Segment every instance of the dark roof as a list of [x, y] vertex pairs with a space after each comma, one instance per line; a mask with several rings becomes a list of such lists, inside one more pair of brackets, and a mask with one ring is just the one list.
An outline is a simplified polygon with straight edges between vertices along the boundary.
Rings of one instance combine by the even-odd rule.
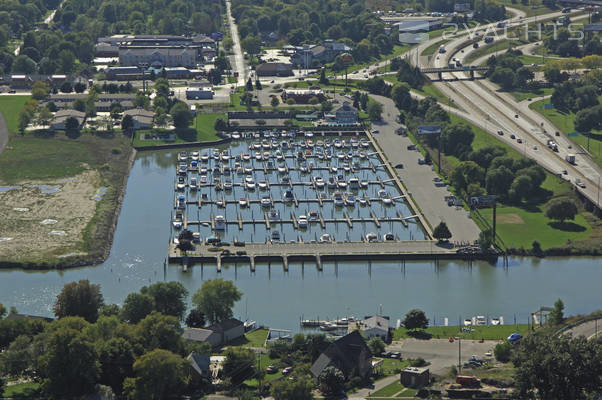
[[13, 313], [9, 313], [6, 318], [9, 319], [25, 319], [40, 320], [44, 321], [51, 322], [54, 320], [53, 318], [40, 316], [23, 314]]
[[217, 333], [220, 333], [228, 331], [239, 326], [243, 326], [245, 324], [239, 320], [234, 318], [230, 318], [228, 319], [223, 321], [217, 324], [212, 325], [207, 328], [207, 329]]
[[371, 357], [371, 353], [364, 339], [361, 335], [359, 331], [354, 331], [336, 340], [319, 356], [310, 369], [311, 373], [317, 378], [327, 366], [334, 365], [343, 372], [344, 375], [349, 376], [354, 374], [354, 371], [361, 370], [362, 368]]
[[260, 64], [256, 66], [256, 71], [261, 72], [277, 72], [285, 70], [292, 70], [292, 64], [275, 62], [276, 63], [266, 63]]
[[205, 372], [209, 370], [210, 364], [210, 355], [206, 354], [202, 354], [190, 353], [187, 358], [191, 363], [192, 367], [201, 375]]
[[185, 328], [182, 333], [182, 337], [187, 340], [191, 340], [200, 342], [204, 342], [208, 340], [208, 339], [214, 332], [208, 329], [192, 328]]

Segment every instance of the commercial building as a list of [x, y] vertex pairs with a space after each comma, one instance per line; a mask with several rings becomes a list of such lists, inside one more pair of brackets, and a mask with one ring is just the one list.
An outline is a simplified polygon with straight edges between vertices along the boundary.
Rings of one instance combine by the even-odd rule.
[[316, 97], [321, 102], [325, 99], [325, 95], [321, 89], [285, 89], [281, 96], [284, 103], [289, 99], [294, 99], [295, 103], [300, 104], [309, 103], [311, 98]]
[[430, 381], [430, 373], [428, 368], [406, 367], [401, 371], [400, 378], [400, 383], [406, 387], [415, 388], [420, 388], [428, 385]]
[[187, 87], [186, 90], [186, 99], [190, 100], [199, 99], [213, 99], [214, 95], [214, 91], [213, 91], [212, 87]]
[[119, 62], [121, 66], [135, 66], [143, 64], [149, 65], [153, 67], [194, 67], [197, 62], [198, 53], [196, 49], [187, 48], [183, 46], [124, 46], [119, 48]]
[[256, 70], [257, 75], [262, 77], [269, 76], [273, 76], [284, 77], [293, 75], [293, 65], [289, 63], [270, 62], [257, 65]]
[[353, 50], [352, 48], [342, 43], [338, 43], [331, 40], [325, 40], [323, 44], [319, 45], [308, 45], [296, 47], [290, 46], [283, 50], [294, 52], [291, 56], [291, 63], [302, 68], [309, 68], [318, 66], [333, 61], [339, 55]]
[[342, 105], [334, 111], [335, 119], [336, 124], [344, 124], [346, 125], [357, 124], [359, 119], [359, 114], [358, 110], [351, 105], [348, 101], [344, 101]]
[[147, 110], [140, 108], [127, 110], [123, 112], [123, 118], [127, 115], [132, 117], [133, 124], [133, 128], [137, 130], [138, 129], [149, 129], [153, 127], [154, 113], [155, 112]]

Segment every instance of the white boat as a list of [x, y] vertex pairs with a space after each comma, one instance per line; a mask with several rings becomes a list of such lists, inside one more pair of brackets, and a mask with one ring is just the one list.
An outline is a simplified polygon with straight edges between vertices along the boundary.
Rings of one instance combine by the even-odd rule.
[[199, 179], [200, 179], [200, 184], [207, 184], [207, 176], [205, 175], [201, 175]]
[[324, 179], [320, 177], [316, 177], [314, 181], [317, 188], [321, 189], [324, 188], [325, 184]]
[[498, 318], [492, 318], [491, 320], [491, 324], [494, 325], [499, 325], [500, 323], [500, 319]]
[[251, 177], [246, 177], [245, 179], [246, 187], [248, 190], [253, 191], [255, 188], [255, 183], [253, 178]]
[[242, 160], [247, 161], [251, 160], [250, 159], [250, 154], [246, 153], [242, 155]]
[[291, 190], [289, 189], [288, 188], [285, 192], [285, 193], [283, 198], [285, 202], [291, 202], [294, 200], [294, 196]]
[[264, 190], [267, 189], [267, 182], [265, 181], [260, 181], [259, 183], [258, 181], [258, 186], [260, 190]]
[[472, 324], [472, 320], [470, 319], [465, 319], [464, 321], [464, 325], [467, 326], [473, 325]]
[[373, 232], [371, 232], [367, 234], [366, 233], [365, 240], [368, 242], [376, 242], [378, 240], [378, 236]]
[[278, 168], [277, 169], [280, 174], [282, 174], [286, 173], [286, 167], [284, 166], [278, 166]]
[[321, 235], [319, 241], [322, 243], [330, 243], [332, 240], [332, 236], [330, 235], [331, 234], [325, 233]]
[[187, 161], [188, 157], [188, 155], [186, 151], [181, 151], [178, 155], [178, 161]]
[[342, 207], [344, 204], [344, 200], [342, 195], [340, 192], [336, 192], [333, 196], [334, 201], [334, 205], [338, 207]]
[[364, 189], [368, 187], [369, 183], [369, 182], [365, 180], [361, 180], [363, 181], [360, 181], [360, 187]]
[[220, 215], [217, 215], [214, 220], [215, 224], [214, 230], [225, 230], [226, 228], [226, 224], [224, 216]]
[[246, 207], [247, 205], [248, 204], [246, 199], [244, 198], [240, 198], [239, 201], [239, 206], [242, 207]]
[[334, 166], [331, 166], [330, 171], [331, 173], [336, 174], [338, 170], [338, 168]]
[[180, 229], [183, 225], [182, 217], [182, 213], [176, 213], [176, 215], [172, 223], [174, 228], [176, 229]]
[[345, 200], [345, 204], [348, 206], [354, 207], [355, 206], [356, 198], [354, 195], [350, 194], [346, 196]]
[[240, 137], [241, 137], [239, 133], [235, 132], [234, 131], [231, 135], [232, 139], [240, 139]]
[[300, 229], [306, 229], [308, 226], [308, 220], [306, 216], [304, 215], [300, 215], [298, 218], [298, 225]]
[[180, 209], [185, 209], [186, 207], [186, 196], [182, 194], [179, 194], [177, 198], [177, 208]]
[[193, 151], [191, 154], [191, 160], [196, 161], [200, 160], [199, 159], [199, 152], [197, 151]]
[[487, 320], [486, 320], [485, 316], [479, 315], [477, 316], [476, 317], [476, 325], [478, 326], [482, 326], [487, 324]]
[[253, 168], [247, 167], [245, 167], [244, 170], [245, 174], [247, 174], [248, 175], [253, 173]]
[[394, 241], [395, 241], [395, 237], [393, 233], [390, 232], [383, 235], [383, 241], [387, 242]]
[[367, 205], [367, 201], [366, 199], [362, 197], [363, 198], [359, 198], [359, 202], [360, 206], [365, 206]]
[[190, 183], [190, 189], [194, 191], [196, 191], [198, 188], [198, 181], [196, 177], [192, 177]]
[[370, 144], [369, 142], [365, 140], [361, 140], [360, 143], [361, 147], [366, 148], [367, 148], [371, 145]]
[[266, 196], [263, 196], [260, 202], [262, 207], [270, 207], [271, 205], [271, 201], [270, 197]]
[[320, 326], [320, 330], [325, 331], [333, 331], [341, 328], [335, 324], [331, 324], [329, 323]]
[[204, 162], [208, 162], [209, 158], [209, 155], [206, 153], [205, 153], [201, 155], [201, 161]]
[[179, 176], [177, 182], [176, 187], [178, 191], [183, 191], [186, 187], [186, 182], [184, 177], [183, 176]]
[[228, 190], [228, 191], [233, 189], [233, 184], [231, 180], [230, 179], [226, 179], [223, 184], [224, 190]]
[[337, 186], [342, 189], [346, 189], [347, 188], [347, 184], [344, 180], [341, 180], [337, 181]]

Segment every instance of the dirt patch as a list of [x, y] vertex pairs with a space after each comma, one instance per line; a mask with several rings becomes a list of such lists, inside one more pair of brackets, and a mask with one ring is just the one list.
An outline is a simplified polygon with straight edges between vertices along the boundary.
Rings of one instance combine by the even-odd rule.
[[521, 216], [515, 213], [510, 213], [506, 214], [497, 214], [497, 223], [500, 224], [524, 224], [525, 222]]
[[60, 179], [42, 182], [22, 182], [17, 184], [18, 188], [0, 193], [0, 238], [6, 239], [0, 241], [0, 261], [23, 261], [42, 260], [67, 254], [82, 254], [82, 233], [94, 215], [98, 202], [93, 199], [101, 186], [100, 174], [94, 170], [89, 170], [69, 179]]

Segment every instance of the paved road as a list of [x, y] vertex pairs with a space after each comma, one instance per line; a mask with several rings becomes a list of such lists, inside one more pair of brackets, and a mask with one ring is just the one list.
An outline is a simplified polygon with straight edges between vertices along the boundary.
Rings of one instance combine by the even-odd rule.
[[480, 231], [473, 220], [469, 218], [466, 211], [462, 208], [449, 207], [444, 200], [444, 196], [451, 195], [445, 186], [436, 186], [434, 180], [438, 176], [430, 165], [418, 165], [418, 159], [423, 157], [418, 151], [406, 149], [413, 142], [407, 137], [399, 136], [395, 132], [401, 125], [395, 121], [399, 112], [391, 99], [380, 96], [371, 96], [383, 105], [383, 121], [373, 126], [381, 132], [373, 136], [380, 146], [391, 165], [403, 164], [404, 169], [395, 169], [398, 175], [421, 209], [423, 214], [433, 229], [442, 221], [446, 222], [452, 233], [452, 241], [472, 242], [477, 239]]
[[236, 24], [231, 12], [231, 2], [228, 0], [226, 2], [227, 15], [230, 28], [231, 36], [233, 43], [233, 47], [234, 55], [231, 59], [231, 63], [234, 71], [238, 73], [238, 77], [237, 86], [241, 86], [245, 85], [247, 78], [247, 70], [242, 49], [240, 42], [240, 36], [239, 36], [237, 24]]
[[576, 326], [566, 331], [565, 330], [565, 334], [570, 334], [574, 337], [583, 336], [589, 339], [593, 337], [598, 333], [598, 336], [602, 330], [602, 318], [599, 319], [586, 322], [582, 324]]
[[[459, 346], [458, 340], [450, 344], [449, 339], [433, 339], [427, 340], [405, 339], [398, 342], [394, 342], [385, 349], [388, 351], [399, 351], [404, 359], [411, 359], [422, 358], [431, 363], [429, 369], [436, 374], [444, 374], [450, 366], [458, 364]], [[486, 352], [493, 352], [493, 349], [499, 341], [494, 341], [488, 340], [481, 343], [476, 340], [461, 340], [461, 359], [462, 363], [469, 361], [473, 354], [483, 359]]]

